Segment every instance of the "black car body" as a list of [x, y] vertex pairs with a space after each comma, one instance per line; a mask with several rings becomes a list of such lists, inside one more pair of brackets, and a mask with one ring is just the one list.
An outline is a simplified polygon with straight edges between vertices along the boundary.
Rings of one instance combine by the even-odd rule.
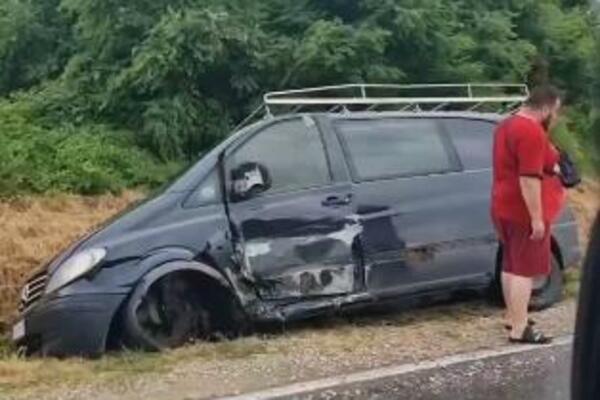
[[[465, 290], [482, 290], [495, 286], [499, 265], [499, 248], [490, 219], [491, 153], [494, 127], [501, 115], [464, 112], [361, 112], [348, 114], [316, 113], [288, 115], [267, 119], [244, 128], [213, 149], [168, 188], [70, 247], [32, 278], [23, 290], [21, 322], [14, 327], [14, 340], [30, 352], [48, 355], [97, 355], [118, 341], [154, 348], [177, 345], [188, 339], [192, 330], [223, 331], [261, 321], [285, 321], [402, 298]], [[579, 259], [576, 224], [568, 206], [553, 228], [552, 240], [556, 272], [535, 291], [540, 308], [560, 298], [561, 270]], [[48, 282], [67, 263], [87, 266], [83, 275], [64, 272], [57, 287], [48, 290]]]

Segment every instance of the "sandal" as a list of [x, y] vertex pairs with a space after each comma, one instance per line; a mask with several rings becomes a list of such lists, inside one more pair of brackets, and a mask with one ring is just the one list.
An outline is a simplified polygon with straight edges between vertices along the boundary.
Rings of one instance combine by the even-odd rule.
[[[534, 326], [536, 325], [536, 321], [532, 319], [528, 319], [528, 326]], [[508, 324], [505, 324], [504, 327], [507, 330], [512, 330], [512, 326]]]
[[509, 343], [528, 344], [547, 344], [552, 341], [552, 337], [545, 336], [542, 332], [536, 331], [530, 326], [528, 325], [523, 332], [520, 338], [509, 337]]

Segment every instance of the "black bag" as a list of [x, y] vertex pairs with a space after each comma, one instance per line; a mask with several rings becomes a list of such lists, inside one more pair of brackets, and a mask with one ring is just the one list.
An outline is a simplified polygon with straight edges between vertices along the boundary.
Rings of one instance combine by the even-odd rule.
[[580, 174], [577, 169], [574, 163], [568, 153], [561, 149], [559, 149], [560, 157], [558, 162], [560, 171], [559, 177], [564, 187], [568, 188], [572, 188], [580, 184], [582, 180]]

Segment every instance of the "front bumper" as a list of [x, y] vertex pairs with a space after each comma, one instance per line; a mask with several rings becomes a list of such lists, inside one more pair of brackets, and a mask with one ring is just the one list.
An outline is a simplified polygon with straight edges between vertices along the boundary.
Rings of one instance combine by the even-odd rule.
[[111, 322], [126, 295], [122, 294], [82, 294], [44, 299], [21, 317], [22, 324], [17, 327], [17, 331], [24, 329], [24, 336], [17, 338], [15, 345], [25, 349], [27, 354], [38, 354], [44, 356], [83, 356], [92, 357], [100, 355], [104, 352]]

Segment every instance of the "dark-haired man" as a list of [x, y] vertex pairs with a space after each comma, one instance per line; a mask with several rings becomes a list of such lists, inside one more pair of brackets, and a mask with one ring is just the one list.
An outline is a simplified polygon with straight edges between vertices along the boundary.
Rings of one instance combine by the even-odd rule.
[[528, 316], [528, 307], [532, 292], [533, 280], [537, 277], [550, 275], [551, 267], [551, 249], [550, 228], [552, 223], [558, 216], [564, 203], [565, 194], [557, 174], [559, 154], [550, 141], [548, 133], [556, 121], [561, 104], [559, 92], [553, 86], [542, 86], [532, 90], [529, 97], [519, 111], [499, 124], [495, 134], [493, 156], [492, 216], [502, 247], [502, 285], [506, 308], [507, 325], [510, 329], [509, 341], [520, 343], [548, 343], [551, 339], [533, 328]]

